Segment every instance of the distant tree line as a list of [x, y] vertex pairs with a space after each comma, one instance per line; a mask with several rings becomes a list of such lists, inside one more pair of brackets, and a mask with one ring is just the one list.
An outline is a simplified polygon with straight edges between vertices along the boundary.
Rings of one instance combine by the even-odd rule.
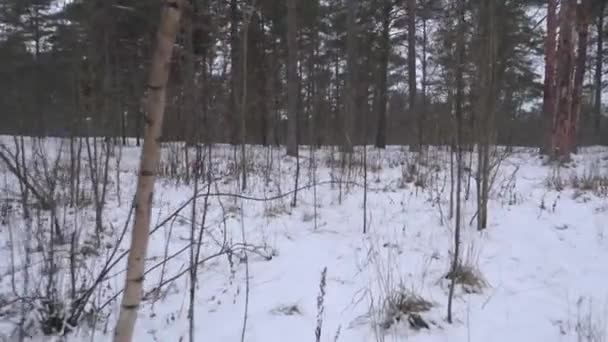
[[[312, 144], [320, 145], [403, 144], [419, 147], [429, 144], [451, 144], [455, 138], [455, 107], [462, 107], [463, 135], [470, 142], [481, 142], [483, 131], [495, 132], [487, 138], [496, 144], [538, 146], [549, 152], [558, 145], [569, 150], [581, 144], [608, 143], [601, 95], [606, 86], [603, 41], [607, 34], [605, 1], [585, 0], [579, 5], [575, 0], [493, 0], [489, 11], [480, 0], [463, 0], [461, 11], [454, 0], [223, 0], [191, 0], [186, 8], [172, 59], [167, 111], [163, 135], [165, 140], [291, 145]], [[97, 135], [119, 140], [142, 135], [145, 119], [146, 70], [153, 47], [161, 1], [77, 0], [65, 3], [49, 0], [4, 0], [0, 2], [0, 88], [0, 133], [45, 136]], [[456, 56], [458, 40], [462, 42], [461, 56]]]

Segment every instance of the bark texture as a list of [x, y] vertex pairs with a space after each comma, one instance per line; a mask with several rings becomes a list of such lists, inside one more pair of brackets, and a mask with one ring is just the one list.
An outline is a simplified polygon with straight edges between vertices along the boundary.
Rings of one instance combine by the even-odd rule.
[[391, 20], [390, 16], [392, 11], [392, 0], [385, 0], [383, 10], [382, 32], [381, 43], [382, 41], [381, 57], [379, 71], [378, 107], [377, 126], [375, 147], [385, 148], [387, 135], [386, 128], [387, 101], [388, 85], [388, 66], [391, 47], [390, 36], [390, 28]]
[[[461, 219], [462, 168], [462, 154], [463, 122], [464, 110], [463, 106], [464, 88], [464, 77], [463, 62], [465, 58], [465, 0], [455, 0], [458, 18], [456, 42], [456, 57], [455, 74], [456, 92], [454, 101], [455, 127], [456, 133], [450, 157], [456, 149], [456, 169], [455, 176], [456, 185], [455, 194], [455, 209], [454, 252], [451, 267], [452, 274], [454, 274], [459, 264]], [[448, 323], [453, 323], [452, 314], [452, 307], [455, 288], [455, 277], [452, 277], [450, 284], [448, 296], [447, 319]], [[452, 178], [452, 187], [454, 182]]]
[[354, 144], [354, 120], [357, 116], [356, 97], [355, 93], [357, 88], [356, 84], [357, 56], [357, 25], [356, 20], [358, 4], [358, 0], [347, 0], [347, 76], [346, 83], [347, 89], [346, 98], [346, 112], [343, 119], [344, 131], [344, 137], [343, 148], [345, 152], [352, 152]]
[[543, 106], [543, 120], [547, 133], [541, 144], [541, 152], [548, 153], [550, 142], [550, 132], [549, 128], [556, 109], [556, 103], [555, 78], [557, 54], [556, 46], [557, 28], [557, 4], [558, 0], [548, 0], [547, 16], [546, 21], [547, 36], [545, 40], [545, 58]]
[[575, 150], [580, 123], [580, 116], [582, 100], [582, 91], [587, 53], [588, 29], [590, 20], [592, 4], [591, 0], [583, 0], [579, 6], [576, 0], [563, 0], [560, 15], [560, 34], [558, 50], [557, 77], [557, 89], [558, 93], [557, 106], [554, 117], [552, 135], [552, 152], [553, 158], [562, 161], [569, 161], [571, 153]]
[[574, 24], [576, 17], [576, 12], [577, 0], [564, 0], [561, 5], [560, 18], [560, 31], [557, 55], [557, 108], [555, 112], [553, 120], [552, 139], [552, 154], [553, 158], [561, 160], [567, 160], [570, 158], [571, 146], [571, 125], [572, 119], [571, 112], [572, 106], [574, 59], [574, 49], [573, 49], [575, 37], [574, 33]]
[[297, 137], [298, 127], [297, 123], [298, 97], [297, 50], [297, 17], [296, 0], [288, 0], [288, 31], [287, 35], [288, 51], [288, 125], [287, 148], [287, 154], [291, 156], [298, 156], [298, 141]]
[[131, 248], [129, 254], [126, 275], [126, 283], [117, 324], [115, 328], [113, 342], [131, 342], [132, 340], [139, 307], [141, 302], [146, 258], [149, 238], [150, 218], [156, 170], [160, 156], [160, 146], [163, 117], [166, 104], [166, 87], [169, 76], [171, 58], [179, 24], [183, 4], [182, 0], [167, 0], [163, 5], [160, 24], [157, 34], [157, 43], [153, 56], [148, 83], [148, 90], [146, 124], [140, 162], [140, 166], [135, 201], [135, 215], [132, 235]]
[[575, 70], [574, 74], [573, 97], [571, 113], [572, 116], [570, 136], [571, 142], [571, 150], [575, 151], [577, 146], [580, 127], [580, 120], [582, 104], [582, 91], [587, 57], [588, 35], [588, 31], [590, 20], [591, 0], [582, 0], [582, 3], [577, 6], [577, 19], [576, 28], [578, 40], [576, 55]]
[[594, 115], [594, 131], [596, 143], [600, 143], [601, 139], [601, 133], [602, 87], [603, 57], [604, 58], [603, 54], [604, 50], [603, 45], [604, 19], [604, 14], [606, 6], [606, 2], [603, 2], [599, 7], [597, 22], [596, 27], [598, 34], [596, 51], [597, 49], [595, 77], [595, 92]]
[[[409, 112], [412, 117], [414, 116], [416, 109], [417, 84], [416, 79], [416, 4], [416, 0], [407, 0], [408, 24], [408, 80], [409, 102]], [[417, 117], [417, 148], [420, 148], [422, 144], [423, 134], [422, 122], [423, 118], [418, 112]]]
[[230, 76], [230, 89], [229, 112], [227, 116], [230, 142], [234, 145], [238, 144], [239, 138], [239, 104], [238, 85], [239, 53], [238, 24], [239, 20], [239, 16], [237, 0], [230, 0], [230, 58], [231, 62], [230, 65], [231, 69]]

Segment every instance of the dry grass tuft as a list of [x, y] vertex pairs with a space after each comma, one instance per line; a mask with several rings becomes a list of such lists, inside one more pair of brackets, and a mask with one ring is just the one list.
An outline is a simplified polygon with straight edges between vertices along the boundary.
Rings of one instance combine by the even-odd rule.
[[408, 322], [411, 328], [418, 330], [424, 328], [429, 330], [429, 326], [424, 319], [420, 316], [421, 313], [429, 311], [433, 306], [433, 304], [419, 295], [418, 295], [401, 287], [392, 293], [385, 299], [384, 308], [384, 319], [381, 325], [383, 329], [388, 329], [395, 324], [401, 322], [405, 318]]
[[597, 169], [590, 169], [579, 175], [576, 174], [572, 176], [570, 180], [571, 186], [575, 189], [587, 192], [592, 192], [599, 196], [608, 196], [608, 175], [603, 175], [598, 173]]
[[447, 273], [444, 278], [450, 280], [454, 279], [456, 284], [461, 286], [465, 292], [469, 294], [473, 293], [477, 294], [482, 293], [484, 289], [489, 285], [481, 273], [478, 268], [477, 268], [471, 264], [459, 264], [456, 269]]
[[264, 210], [264, 216], [269, 218], [278, 217], [288, 214], [289, 214], [289, 209], [287, 205], [281, 201], [277, 201], [279, 202], [272, 202], [266, 205], [265, 209]]
[[554, 190], [560, 192], [564, 190], [566, 186], [566, 181], [558, 174], [553, 174], [549, 175], [545, 180], [545, 186], [549, 189]]

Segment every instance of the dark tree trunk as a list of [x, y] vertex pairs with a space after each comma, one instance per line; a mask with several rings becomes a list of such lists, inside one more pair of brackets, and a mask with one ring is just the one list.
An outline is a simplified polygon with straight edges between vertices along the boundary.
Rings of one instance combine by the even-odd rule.
[[545, 40], [545, 67], [542, 122], [545, 127], [544, 132], [544, 136], [541, 142], [541, 153], [549, 153], [551, 137], [551, 124], [556, 108], [555, 77], [557, 53], [556, 48], [557, 22], [557, 4], [558, 0], [548, 0], [547, 17], [547, 36]]
[[347, 0], [347, 69], [346, 92], [346, 108], [343, 122], [344, 128], [344, 136], [343, 147], [345, 152], [352, 152], [354, 143], [353, 141], [354, 123], [354, 119], [358, 117], [356, 105], [356, 91], [357, 87], [356, 82], [357, 58], [356, 54], [357, 32], [356, 22], [357, 8], [358, 0]]
[[[194, 146], [200, 137], [196, 136], [199, 132], [198, 125], [201, 125], [196, 113], [198, 107], [196, 99], [195, 64], [193, 38], [193, 14], [190, 10], [183, 18], [184, 42], [184, 52], [185, 56], [183, 69], [184, 85], [183, 104], [185, 113], [183, 127], [183, 138], [187, 146]], [[186, 178], [189, 178], [189, 169], [186, 172]], [[186, 158], [189, 156], [186, 150]], [[187, 158], [185, 163], [188, 163]]]
[[428, 58], [427, 54], [428, 46], [428, 14], [426, 8], [424, 15], [422, 19], [422, 26], [423, 24], [422, 33], [423, 34], [422, 41], [422, 47], [421, 74], [421, 109], [420, 107], [421, 128], [420, 132], [424, 133], [425, 124], [427, 112], [427, 76]]
[[[311, 151], [313, 151], [315, 147], [320, 146], [320, 138], [321, 134], [316, 130], [320, 130], [322, 126], [319, 121], [321, 108], [321, 101], [322, 93], [321, 95], [322, 86], [319, 77], [319, 30], [318, 32], [320, 18], [316, 17], [314, 22], [315, 28], [312, 35], [311, 54], [311, 72], [313, 91], [312, 112], [310, 116], [310, 125], [309, 129], [310, 135], [310, 141]], [[315, 4], [319, 6], [319, 0], [315, 0]]]
[[291, 156], [298, 156], [298, 121], [297, 117], [298, 105], [298, 78], [297, 65], [298, 61], [297, 48], [297, 27], [296, 0], [288, 0], [288, 31], [287, 35], [288, 51], [288, 123], [287, 146], [287, 154]]
[[[409, 101], [409, 112], [411, 117], [414, 117], [416, 109], [416, 33], [416, 12], [415, 14], [416, 6], [416, 0], [407, 0], [408, 24], [408, 79]], [[422, 118], [419, 112], [417, 118], [417, 125], [416, 129], [417, 135], [417, 147], [420, 148], [422, 144]]]
[[603, 51], [604, 14], [606, 2], [601, 3], [596, 25], [598, 35], [597, 40], [596, 71], [595, 69], [595, 91], [594, 114], [594, 130], [595, 140], [597, 144], [601, 144], [601, 126], [602, 104], [602, 82], [603, 60]]
[[386, 130], [387, 100], [388, 84], [387, 80], [388, 76], [388, 66], [390, 51], [390, 25], [391, 21], [390, 17], [392, 10], [392, 0], [385, 0], [383, 12], [383, 22], [381, 42], [382, 42], [381, 58], [379, 72], [378, 101], [377, 99], [378, 107], [376, 142], [376, 147], [385, 149], [386, 145], [387, 134]]
[[230, 82], [230, 95], [228, 108], [229, 108], [227, 132], [230, 129], [229, 138], [231, 143], [236, 144], [239, 139], [239, 126], [238, 103], [239, 99], [238, 94], [238, 77], [239, 61], [238, 52], [239, 48], [238, 35], [238, 23], [239, 17], [237, 0], [230, 0], [230, 18], [231, 22], [230, 29], [230, 57], [231, 61]]
[[259, 120], [258, 127], [260, 134], [260, 141], [263, 146], [268, 146], [269, 142], [268, 115], [269, 111], [268, 101], [269, 103], [269, 98], [267, 94], [267, 79], [270, 75], [267, 66], [268, 53], [267, 55], [267, 39], [268, 35], [266, 31], [267, 22], [265, 17], [260, 12], [258, 23], [259, 44], [258, 53], [257, 72], [258, 77], [257, 86], [257, 100], [259, 104], [259, 114], [258, 112]]
[[344, 142], [344, 137], [339, 134], [330, 134], [331, 131], [338, 132], [342, 129], [343, 124], [340, 122], [341, 114], [344, 110], [340, 107], [345, 106], [341, 103], [343, 100], [344, 95], [340, 92], [343, 92], [340, 79], [340, 57], [336, 54], [333, 61], [334, 85], [333, 99], [334, 105], [332, 110], [333, 116], [328, 132], [328, 136], [330, 139], [330, 144], [337, 145]]

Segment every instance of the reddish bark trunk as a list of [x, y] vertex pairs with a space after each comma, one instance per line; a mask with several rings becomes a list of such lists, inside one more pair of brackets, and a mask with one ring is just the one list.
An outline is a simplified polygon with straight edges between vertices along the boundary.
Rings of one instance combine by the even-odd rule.
[[574, 27], [574, 23], [576, 19], [576, 12], [577, 0], [563, 0], [560, 15], [560, 29], [559, 42], [557, 56], [557, 108], [554, 115], [552, 135], [552, 151], [554, 159], [565, 160], [569, 160], [571, 149], [572, 106], [574, 59], [573, 53]]

